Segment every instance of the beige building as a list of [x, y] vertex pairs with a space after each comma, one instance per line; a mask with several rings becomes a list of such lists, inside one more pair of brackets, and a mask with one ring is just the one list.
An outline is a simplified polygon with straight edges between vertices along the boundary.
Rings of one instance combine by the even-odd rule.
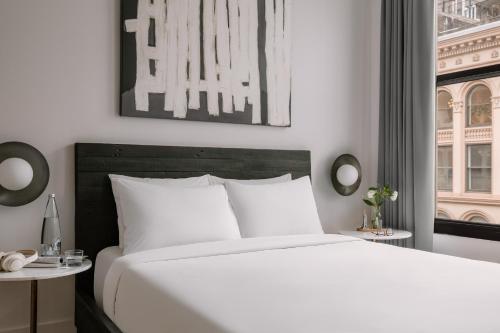
[[[500, 76], [452, 84], [438, 87], [437, 92], [437, 182], [437, 217], [450, 219], [500, 224]], [[440, 36], [438, 40], [437, 71], [438, 75], [445, 74], [494, 65], [500, 63], [500, 22], [493, 22]]]

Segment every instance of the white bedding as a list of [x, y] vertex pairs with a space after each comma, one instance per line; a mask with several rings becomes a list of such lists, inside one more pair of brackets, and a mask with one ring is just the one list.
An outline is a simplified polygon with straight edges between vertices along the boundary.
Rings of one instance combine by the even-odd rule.
[[118, 246], [111, 246], [113, 247], [108, 247], [100, 251], [97, 256], [95, 261], [94, 280], [94, 295], [96, 302], [101, 309], [103, 306], [103, 292], [104, 288], [105, 278], [114, 260], [122, 256], [122, 249]]
[[363, 241], [341, 235], [299, 235], [233, 240], [177, 246], [134, 253], [115, 259], [105, 279], [104, 292], [104, 311], [125, 332], [391, 332], [500, 332], [500, 317], [498, 311], [500, 300], [500, 265], [458, 258]]

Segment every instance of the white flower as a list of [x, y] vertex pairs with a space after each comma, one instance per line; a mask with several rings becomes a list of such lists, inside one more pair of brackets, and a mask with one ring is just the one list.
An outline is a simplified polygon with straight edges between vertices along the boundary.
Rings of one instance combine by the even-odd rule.
[[398, 192], [396, 191], [394, 191], [391, 196], [391, 198], [390, 196], [391, 201], [396, 201], [398, 197]]
[[367, 193], [367, 198], [369, 199], [373, 199], [376, 193], [376, 191], [374, 190], [369, 190]]

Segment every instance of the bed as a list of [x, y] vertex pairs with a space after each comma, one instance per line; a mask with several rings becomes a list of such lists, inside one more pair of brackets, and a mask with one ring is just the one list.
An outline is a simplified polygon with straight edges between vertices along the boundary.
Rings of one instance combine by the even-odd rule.
[[[118, 244], [118, 234], [116, 208], [108, 174], [113, 173], [139, 177], [165, 178], [169, 177], [176, 178], [199, 176], [209, 173], [220, 177], [246, 179], [277, 177], [289, 171], [294, 179], [311, 174], [310, 152], [302, 150], [285, 150], [168, 146], [134, 145], [94, 143], [75, 143], [75, 246], [84, 250], [94, 264], [99, 251]], [[75, 314], [76, 324], [79, 332], [121, 332], [114, 323], [108, 318], [97, 304], [94, 297], [94, 267], [87, 272], [78, 275], [76, 279], [76, 301]]]
[[290, 171], [295, 178], [310, 174], [310, 152], [304, 151], [238, 149], [90, 144], [76, 144], [76, 246], [85, 250], [96, 263], [96, 271], [77, 276], [76, 325], [80, 332], [500, 332], [500, 320], [497, 315], [500, 273], [499, 265], [373, 243], [346, 236], [321, 234], [262, 237], [171, 246], [123, 255], [117, 249], [116, 211], [107, 174], [112, 173], [144, 177], [187, 177], [209, 173], [228, 178], [270, 178]]

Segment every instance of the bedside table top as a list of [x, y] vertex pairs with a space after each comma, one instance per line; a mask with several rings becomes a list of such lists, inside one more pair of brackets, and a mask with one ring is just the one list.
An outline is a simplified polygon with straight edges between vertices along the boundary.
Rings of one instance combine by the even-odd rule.
[[393, 235], [387, 236], [381, 235], [377, 235], [372, 232], [368, 232], [352, 230], [340, 230], [339, 233], [343, 235], [359, 238], [367, 240], [380, 240], [382, 241], [387, 240], [391, 240], [406, 239], [412, 237], [412, 233], [408, 231], [403, 230], [399, 230], [393, 229]]
[[56, 268], [24, 268], [16, 272], [6, 272], [0, 271], [0, 282], [11, 281], [23, 281], [40, 280], [49, 279], [73, 275], [87, 270], [91, 268], [92, 264], [91, 260], [85, 259], [81, 266], [64, 267]]

